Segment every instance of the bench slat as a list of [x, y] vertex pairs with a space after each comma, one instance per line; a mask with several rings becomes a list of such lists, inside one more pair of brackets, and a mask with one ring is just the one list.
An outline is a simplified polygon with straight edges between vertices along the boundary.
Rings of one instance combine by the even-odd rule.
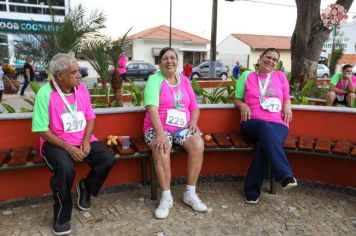
[[213, 133], [212, 135], [216, 141], [219, 146], [219, 147], [226, 148], [232, 147], [233, 145], [230, 141], [230, 136], [228, 134], [224, 133]]
[[209, 141], [205, 141], [204, 139], [204, 147], [208, 149], [211, 148], [216, 148], [220, 146], [213, 140]]
[[300, 136], [299, 139], [299, 143], [298, 148], [302, 150], [306, 150], [311, 151], [313, 150], [314, 139], [312, 137], [304, 136]]
[[315, 150], [317, 152], [325, 153], [329, 153], [331, 149], [331, 140], [327, 138], [318, 138], [316, 143]]
[[118, 144], [120, 145], [113, 147], [114, 150], [116, 148], [121, 156], [124, 156], [133, 155], [135, 152], [132, 147], [127, 148], [129, 149], [124, 149], [123, 150], [122, 145]]
[[8, 164], [10, 166], [18, 165], [22, 165], [26, 164], [30, 153], [31, 147], [21, 147], [17, 148], [14, 148], [13, 151], [13, 155], [9, 161]]
[[297, 137], [291, 136], [288, 135], [284, 142], [283, 146], [285, 149], [289, 149], [294, 150], [297, 148], [296, 143], [297, 139], [295, 138]]
[[7, 158], [8, 157], [9, 157], [11, 150], [12, 149], [0, 149], [0, 167], [3, 163], [4, 165], [4, 163]]
[[350, 141], [342, 140], [338, 140], [336, 143], [336, 144], [333, 150], [332, 151], [333, 153], [345, 155], [349, 155], [352, 144]]
[[352, 150], [351, 152], [351, 156], [354, 157], [356, 157], [356, 145]]
[[253, 147], [253, 144], [247, 142], [242, 138], [241, 134], [237, 133], [233, 133], [230, 135], [231, 139], [231, 140], [233, 144], [236, 148], [248, 148]]
[[134, 148], [140, 153], [149, 153], [151, 150], [150, 149], [145, 142], [143, 137], [135, 137], [131, 138], [131, 141]]

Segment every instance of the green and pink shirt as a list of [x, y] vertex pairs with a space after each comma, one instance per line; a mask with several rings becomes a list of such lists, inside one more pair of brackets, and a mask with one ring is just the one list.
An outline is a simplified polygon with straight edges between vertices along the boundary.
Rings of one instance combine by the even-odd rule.
[[[258, 119], [270, 122], [280, 123], [288, 126], [283, 120], [282, 113], [283, 109], [279, 112], [270, 112], [262, 108], [260, 101], [260, 94], [261, 94], [258, 80], [260, 79], [261, 81], [266, 80], [268, 74], [259, 74], [253, 71], [245, 71], [240, 77], [237, 82], [235, 94], [235, 98], [242, 100], [250, 107], [251, 111], [251, 119]], [[267, 98], [278, 98], [281, 102], [283, 108], [285, 101], [290, 100], [289, 89], [289, 84], [287, 79], [284, 73], [279, 71], [273, 71], [271, 74], [269, 83], [268, 83], [265, 96]]]
[[[153, 75], [150, 76], [145, 86], [144, 93], [144, 106], [152, 105], [157, 107], [161, 123], [164, 130], [171, 132], [175, 132], [181, 128], [173, 126], [166, 124], [167, 110], [171, 109], [175, 109], [174, 102], [174, 93], [179, 89], [183, 96], [181, 102], [182, 107], [182, 111], [186, 114], [188, 124], [190, 120], [190, 114], [192, 110], [198, 109], [198, 106], [195, 94], [193, 90], [189, 80], [184, 75], [180, 74], [178, 86], [169, 86], [165, 79], [165, 77], [160, 70]], [[144, 132], [153, 127], [148, 112], [146, 112], [144, 123]]]
[[[50, 131], [59, 138], [72, 145], [76, 146], [80, 146], [85, 135], [85, 127], [82, 131], [68, 133], [64, 131], [64, 126], [62, 120], [62, 115], [69, 112], [65, 104], [51, 82], [50, 82], [41, 87], [35, 98], [35, 102], [32, 123], [32, 132], [41, 132]], [[77, 112], [83, 112], [86, 121], [95, 119], [95, 115], [91, 103], [89, 93], [85, 85], [82, 83], [76, 88], [76, 96], [74, 93], [64, 94], [69, 104], [73, 109], [75, 106], [75, 98], [77, 98]], [[40, 147], [46, 141], [42, 138], [40, 138]], [[92, 134], [90, 142], [97, 140]]]
[[[348, 80], [343, 80], [342, 77], [342, 73], [336, 73], [338, 74], [334, 74], [330, 81], [330, 84], [333, 84], [336, 88], [344, 90], [348, 87]], [[356, 76], [354, 76], [352, 75], [351, 79], [353, 87], [356, 87]]]

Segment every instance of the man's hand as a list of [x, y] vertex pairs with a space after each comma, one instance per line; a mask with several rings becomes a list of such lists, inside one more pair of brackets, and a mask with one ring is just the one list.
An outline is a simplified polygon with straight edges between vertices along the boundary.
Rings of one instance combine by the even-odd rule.
[[80, 150], [82, 151], [85, 156], [84, 158], [88, 156], [91, 150], [91, 148], [90, 141], [83, 141], [83, 142], [80, 146]]
[[69, 145], [66, 149], [66, 150], [71, 156], [74, 160], [78, 161], [82, 161], [86, 156], [81, 149], [81, 148], [76, 147], [71, 145]]

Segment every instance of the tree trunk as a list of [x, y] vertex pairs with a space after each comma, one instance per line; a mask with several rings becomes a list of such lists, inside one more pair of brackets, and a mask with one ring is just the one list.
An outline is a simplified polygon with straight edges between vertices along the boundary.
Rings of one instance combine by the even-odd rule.
[[[291, 71], [292, 75], [290, 83], [293, 86], [298, 85], [303, 86], [309, 79], [316, 79], [316, 70], [320, 55], [323, 45], [330, 35], [331, 30], [328, 29], [323, 25], [320, 14], [320, 6], [321, 0], [306, 1], [304, 0], [296, 0], [297, 10], [297, 17], [296, 24], [291, 41], [291, 51], [292, 69]], [[340, 4], [344, 6], [347, 11], [348, 11], [352, 4], [353, 0], [337, 0], [335, 4]]]
[[114, 95], [114, 99], [116, 100], [118, 106], [121, 107], [123, 106], [122, 100], [123, 88], [123, 81], [121, 77], [118, 73], [114, 73], [113, 78], [111, 80], [111, 84], [113, 91]]

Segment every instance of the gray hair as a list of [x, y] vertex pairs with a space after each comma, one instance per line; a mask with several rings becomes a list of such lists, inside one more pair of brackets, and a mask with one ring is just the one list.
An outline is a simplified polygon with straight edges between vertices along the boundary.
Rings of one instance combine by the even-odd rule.
[[49, 64], [48, 68], [50, 73], [51, 73], [55, 78], [57, 73], [62, 73], [66, 71], [71, 63], [77, 61], [74, 57], [68, 54], [62, 53], [58, 53], [53, 57], [49, 63]]

